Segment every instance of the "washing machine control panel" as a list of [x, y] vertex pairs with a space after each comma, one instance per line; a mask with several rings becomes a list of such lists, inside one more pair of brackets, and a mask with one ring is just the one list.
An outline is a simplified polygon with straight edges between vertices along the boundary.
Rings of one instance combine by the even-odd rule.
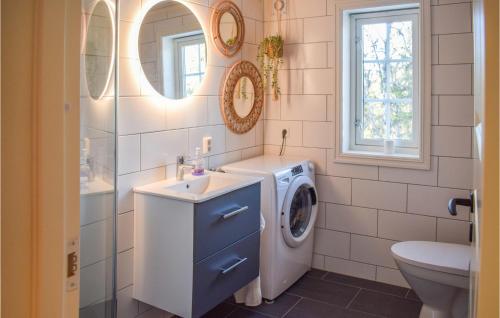
[[299, 174], [303, 173], [303, 169], [302, 165], [298, 165], [300, 166], [297, 166], [293, 168], [292, 167], [291, 173], [292, 171], [292, 176], [295, 176]]

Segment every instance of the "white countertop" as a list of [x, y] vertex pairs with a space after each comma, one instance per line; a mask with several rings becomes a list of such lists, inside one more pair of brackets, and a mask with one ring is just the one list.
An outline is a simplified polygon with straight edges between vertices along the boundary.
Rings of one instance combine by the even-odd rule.
[[173, 178], [150, 184], [133, 188], [135, 193], [147, 194], [177, 200], [195, 203], [203, 202], [250, 185], [261, 182], [264, 178], [215, 172], [207, 172], [202, 176], [193, 176], [190, 174], [186, 174], [184, 180], [180, 181]]

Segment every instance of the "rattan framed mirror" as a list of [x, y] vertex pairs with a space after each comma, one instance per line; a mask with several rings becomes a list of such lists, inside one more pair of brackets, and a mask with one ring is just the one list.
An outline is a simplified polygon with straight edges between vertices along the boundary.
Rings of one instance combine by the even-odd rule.
[[211, 24], [212, 37], [215, 45], [222, 54], [228, 57], [234, 56], [242, 47], [245, 35], [245, 25], [243, 16], [239, 8], [232, 1], [224, 0], [217, 4], [212, 15]]
[[264, 87], [262, 78], [256, 66], [248, 61], [240, 61], [233, 65], [224, 83], [221, 105], [221, 112], [226, 125], [231, 131], [237, 134], [243, 134], [251, 130], [256, 124], [259, 119], [263, 109], [264, 101]]

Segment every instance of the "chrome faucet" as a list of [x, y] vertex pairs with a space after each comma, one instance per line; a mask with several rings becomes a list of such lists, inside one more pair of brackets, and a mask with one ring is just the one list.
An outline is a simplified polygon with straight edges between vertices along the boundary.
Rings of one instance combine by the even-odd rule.
[[180, 181], [184, 180], [184, 169], [187, 168], [194, 168], [194, 165], [192, 164], [186, 164], [185, 162], [186, 160], [184, 155], [179, 155], [177, 156], [176, 175], [176, 180]]

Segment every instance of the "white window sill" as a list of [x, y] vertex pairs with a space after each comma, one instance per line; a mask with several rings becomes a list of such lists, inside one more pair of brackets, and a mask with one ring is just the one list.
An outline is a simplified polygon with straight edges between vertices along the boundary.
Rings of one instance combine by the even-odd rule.
[[352, 164], [367, 165], [371, 165], [389, 167], [412, 169], [429, 170], [430, 168], [430, 160], [426, 161], [420, 156], [416, 154], [398, 153], [388, 154], [380, 152], [353, 150], [349, 150], [341, 152], [335, 154], [335, 162]]

